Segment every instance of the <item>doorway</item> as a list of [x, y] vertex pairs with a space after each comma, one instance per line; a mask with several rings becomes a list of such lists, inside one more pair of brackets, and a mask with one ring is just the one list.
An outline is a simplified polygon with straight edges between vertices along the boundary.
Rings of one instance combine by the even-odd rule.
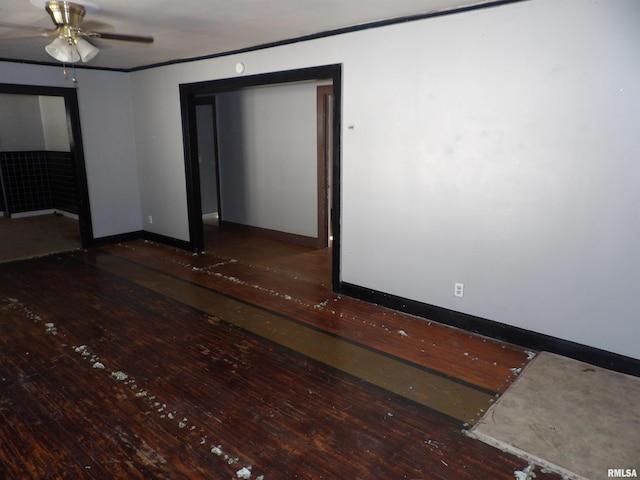
[[[3, 129], [4, 136], [0, 154], [0, 172], [3, 176], [2, 200], [0, 206], [3, 213], [3, 250], [6, 254], [11, 249], [16, 258], [51, 253], [65, 249], [91, 247], [94, 241], [92, 227], [76, 90], [68, 88], [0, 84], [0, 93], [5, 104], [9, 106], [10, 113], [5, 120], [18, 130]], [[24, 245], [24, 256], [20, 251]], [[58, 238], [63, 234], [68, 238]]]
[[[186, 175], [190, 238], [189, 245], [193, 251], [201, 251], [204, 246], [202, 219], [202, 189], [198, 154], [197, 121], [196, 106], [202, 103], [202, 99], [208, 97], [219, 98], [230, 93], [257, 87], [269, 87], [328, 79], [329, 85], [333, 87], [331, 133], [328, 137], [332, 140], [330, 163], [332, 167], [325, 169], [331, 172], [332, 179], [324, 183], [332, 186], [330, 203], [332, 207], [331, 228], [327, 225], [328, 208], [324, 207], [324, 213], [318, 214], [318, 220], [314, 219], [315, 225], [319, 225], [320, 215], [324, 217], [325, 226], [317, 231], [318, 235], [327, 237], [330, 229], [333, 236], [331, 255], [331, 267], [332, 283], [335, 289], [339, 281], [340, 230], [339, 225], [339, 180], [340, 102], [341, 68], [340, 64], [327, 66], [219, 80], [190, 84], [180, 85]], [[218, 206], [219, 212], [223, 215], [231, 209], [239, 206], [233, 204], [225, 206], [222, 201]], [[220, 115], [218, 127], [222, 130], [224, 121], [234, 122], [228, 115]], [[326, 186], [318, 189], [318, 198], [328, 195]], [[319, 202], [324, 205], [329, 202]]]

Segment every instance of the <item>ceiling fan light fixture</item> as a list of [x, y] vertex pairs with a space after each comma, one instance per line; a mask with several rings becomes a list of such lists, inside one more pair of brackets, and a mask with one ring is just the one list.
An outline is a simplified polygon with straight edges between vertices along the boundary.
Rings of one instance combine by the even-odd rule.
[[[94, 59], [99, 52], [98, 48], [86, 39], [112, 40], [145, 44], [151, 44], [154, 40], [152, 36], [97, 31], [92, 29], [101, 22], [83, 23], [87, 11], [84, 6], [67, 0], [29, 0], [34, 4], [43, 4], [56, 28], [50, 30], [34, 26], [6, 24], [2, 21], [0, 26], [8, 26], [34, 30], [39, 33], [32, 35], [53, 38], [52, 42], [44, 48], [47, 54], [63, 64], [74, 64], [80, 61], [87, 63]], [[91, 11], [99, 10], [95, 5], [90, 4]]]
[[63, 37], [57, 37], [55, 40], [45, 47], [46, 52], [55, 59], [63, 63], [76, 63], [81, 59], [80, 54], [73, 44], [71, 44]]
[[77, 38], [75, 47], [83, 63], [89, 62], [91, 60], [99, 53], [99, 49], [86, 40], [82, 38]]
[[99, 49], [83, 38], [69, 39], [62, 36], [59, 36], [50, 44], [45, 47], [46, 52], [55, 59], [63, 63], [76, 63], [81, 60], [84, 63], [88, 62], [94, 58], [99, 53]]

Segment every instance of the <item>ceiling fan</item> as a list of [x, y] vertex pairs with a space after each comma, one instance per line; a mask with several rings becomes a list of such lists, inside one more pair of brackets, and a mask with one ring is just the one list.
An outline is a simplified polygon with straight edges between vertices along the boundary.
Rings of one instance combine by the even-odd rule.
[[[150, 36], [145, 36], [93, 31], [89, 22], [83, 23], [86, 10], [82, 5], [66, 1], [56, 0], [48, 0], [45, 9], [53, 21], [55, 28], [50, 30], [38, 27], [0, 22], [0, 27], [28, 30], [34, 30], [40, 33], [22, 36], [17, 38], [25, 38], [36, 36], [54, 37], [54, 41], [45, 47], [46, 52], [55, 59], [63, 63], [88, 62], [98, 54], [99, 49], [85, 39], [115, 40], [148, 44], [152, 43], [154, 39]], [[7, 38], [16, 38], [16, 37], [0, 37], [0, 39]]]

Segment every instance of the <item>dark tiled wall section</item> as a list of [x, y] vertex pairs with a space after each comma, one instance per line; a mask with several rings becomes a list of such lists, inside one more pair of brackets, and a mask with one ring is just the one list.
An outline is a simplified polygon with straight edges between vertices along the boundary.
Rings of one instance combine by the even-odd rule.
[[0, 152], [0, 165], [2, 177], [2, 184], [5, 210], [12, 214], [33, 211], [54, 209], [61, 210], [71, 213], [77, 213], [76, 185], [73, 164], [70, 153], [64, 152], [30, 151], [32, 152]]
[[54, 209], [76, 214], [78, 213], [76, 189], [76, 181], [74, 164], [70, 152], [47, 152], [47, 163], [49, 178], [49, 185]]
[[53, 208], [52, 204], [51, 191], [49, 185], [46, 152], [2, 152], [1, 162], [3, 186], [5, 193], [5, 199], [9, 214], [49, 209]]

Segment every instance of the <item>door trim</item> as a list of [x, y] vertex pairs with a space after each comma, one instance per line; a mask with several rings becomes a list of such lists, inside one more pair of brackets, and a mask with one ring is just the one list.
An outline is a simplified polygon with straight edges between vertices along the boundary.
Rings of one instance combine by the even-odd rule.
[[329, 246], [329, 223], [330, 211], [328, 194], [329, 182], [329, 162], [327, 149], [328, 133], [328, 118], [327, 98], [333, 96], [333, 87], [330, 85], [317, 86], [317, 173], [318, 183], [317, 187], [318, 191], [318, 229], [317, 248], [323, 248]]
[[333, 123], [332, 194], [333, 216], [331, 220], [333, 237], [332, 252], [332, 284], [335, 291], [339, 288], [340, 276], [340, 174], [341, 88], [342, 66], [338, 64], [261, 74], [229, 78], [179, 85], [181, 107], [188, 217], [189, 233], [189, 248], [195, 252], [204, 250], [199, 166], [198, 161], [195, 106], [198, 102], [198, 97], [239, 90], [243, 88], [265, 85], [283, 84], [302, 81], [331, 79], [333, 86]]
[[[211, 134], [213, 138], [215, 162], [216, 203], [217, 203], [218, 217], [221, 222], [222, 218], [222, 210], [220, 188], [220, 174], [218, 154], [218, 134], [217, 123], [216, 96], [211, 96], [209, 97], [196, 99], [194, 107], [205, 105], [211, 106], [212, 110], [212, 118], [213, 130]], [[196, 129], [197, 127], [197, 118], [196, 120]], [[198, 171], [199, 169], [199, 163], [198, 161]], [[202, 195], [202, 188], [201, 193]]]

